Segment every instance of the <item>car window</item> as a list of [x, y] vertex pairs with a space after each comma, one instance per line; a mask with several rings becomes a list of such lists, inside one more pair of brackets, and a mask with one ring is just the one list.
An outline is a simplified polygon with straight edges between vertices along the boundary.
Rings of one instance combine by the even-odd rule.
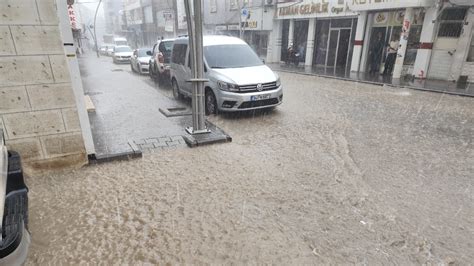
[[115, 47], [115, 52], [131, 52], [132, 50], [131, 48], [127, 46], [122, 46], [124, 47]]
[[172, 60], [174, 63], [183, 65], [185, 64], [185, 60], [186, 54], [187, 44], [176, 44], [173, 46], [172, 55]]
[[242, 67], [259, 66], [264, 64], [257, 55], [248, 45], [244, 44], [229, 44], [227, 45], [220, 45], [204, 46], [204, 53], [206, 60], [211, 68], [235, 68]]
[[160, 52], [165, 53], [170, 53], [173, 48], [173, 41], [164, 41], [160, 42], [159, 48]]
[[147, 53], [147, 52], [152, 50], [148, 49], [139, 49], [138, 52], [138, 56], [140, 57], [144, 57], [148, 56]]

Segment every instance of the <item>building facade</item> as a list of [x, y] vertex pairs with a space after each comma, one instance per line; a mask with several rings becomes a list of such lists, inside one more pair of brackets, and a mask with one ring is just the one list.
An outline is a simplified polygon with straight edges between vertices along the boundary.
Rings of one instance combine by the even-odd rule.
[[[81, 166], [87, 163], [87, 157], [73, 84], [63, 44], [55, 0], [36, 1], [32, 0], [7, 0], [0, 8], [3, 15], [0, 18], [0, 74], [0, 126], [4, 131], [8, 148], [19, 152], [24, 162], [26, 172], [31, 175], [37, 171], [47, 170], [75, 166]], [[67, 21], [67, 8], [63, 11]], [[67, 22], [70, 31], [70, 26]]]
[[179, 22], [180, 19], [185, 21], [185, 16], [183, 19], [184, 9], [183, 1], [169, 0], [123, 0], [123, 14], [125, 18], [123, 26], [126, 32], [126, 36], [131, 46], [135, 47], [152, 46], [159, 38], [173, 38], [182, 34], [186, 34], [187, 27], [180, 23]]
[[227, 0], [223, 1], [211, 0], [205, 0], [203, 4], [204, 24], [204, 34], [220, 34], [241, 37], [255, 50], [260, 57], [266, 58], [268, 45], [270, 36], [273, 29], [273, 23], [276, 1], [260, 0], [249, 0], [243, 1]]
[[[364, 73], [375, 67], [378, 72], [382, 72], [387, 55], [387, 46], [393, 41], [398, 41], [399, 45], [393, 70], [393, 78], [399, 78], [406, 75], [422, 78], [459, 81], [474, 81], [473, 62], [473, 35], [474, 3], [470, 1], [408, 0], [304, 0], [300, 1], [280, 1], [277, 6], [267, 57], [268, 62], [286, 61], [288, 47], [291, 46], [303, 54], [302, 64], [318, 69], [324, 73], [349, 76], [354, 73]], [[382, 42], [384, 49], [380, 49]]]

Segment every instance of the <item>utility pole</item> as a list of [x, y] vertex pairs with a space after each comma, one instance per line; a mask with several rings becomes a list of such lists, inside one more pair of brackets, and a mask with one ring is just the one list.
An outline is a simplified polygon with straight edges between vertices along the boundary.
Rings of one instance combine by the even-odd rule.
[[96, 23], [97, 15], [100, 5], [102, 1], [103, 0], [100, 0], [97, 6], [94, 18], [94, 36], [95, 46], [96, 54], [98, 58], [100, 57], [98, 47], [97, 41], [96, 28]]
[[194, 13], [192, 15], [190, 0], [184, 0], [187, 20], [188, 32], [188, 38], [191, 56], [193, 78], [187, 82], [192, 82], [193, 86], [192, 93], [192, 110], [193, 126], [185, 128], [187, 132], [192, 135], [198, 134], [209, 133], [210, 131], [206, 128], [204, 108], [205, 107], [204, 98], [204, 83], [209, 80], [204, 79], [203, 44], [202, 23], [202, 0], [195, 0], [193, 5]]

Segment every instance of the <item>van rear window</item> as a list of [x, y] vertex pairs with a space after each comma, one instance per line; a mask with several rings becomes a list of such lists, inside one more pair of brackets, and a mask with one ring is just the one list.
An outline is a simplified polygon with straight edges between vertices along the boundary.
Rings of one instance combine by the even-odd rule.
[[220, 45], [204, 46], [204, 53], [206, 60], [208, 64], [211, 68], [232, 68], [247, 67], [263, 65], [262, 61], [257, 55], [248, 45], [244, 44], [237, 44], [233, 45]]

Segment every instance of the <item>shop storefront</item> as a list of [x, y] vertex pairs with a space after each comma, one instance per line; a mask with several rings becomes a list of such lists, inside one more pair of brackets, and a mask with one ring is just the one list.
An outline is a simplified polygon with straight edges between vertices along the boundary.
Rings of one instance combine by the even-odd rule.
[[[391, 42], [399, 42], [402, 33], [404, 17], [405, 17], [405, 9], [399, 10], [370, 12], [369, 15], [373, 20], [370, 28], [368, 28], [369, 33], [367, 61], [364, 67], [365, 72], [371, 72], [379, 74], [384, 72], [385, 65], [387, 58], [387, 48]], [[420, 38], [424, 16], [424, 9], [415, 9], [413, 19], [411, 22], [410, 33], [407, 39], [407, 46], [403, 66], [402, 74], [412, 73], [418, 50], [420, 47]], [[384, 49], [379, 49], [381, 43]]]
[[347, 7], [345, 1], [338, 0], [332, 1], [322, 0], [316, 1], [303, 0], [278, 4], [276, 14], [276, 18], [281, 24], [281, 46], [279, 47], [280, 60], [285, 62], [291, 60], [288, 52], [290, 47], [298, 54], [297, 65], [313, 66], [325, 72], [334, 74], [339, 73], [345, 74], [350, 71], [353, 44], [357, 22], [357, 14], [350, 11]]

